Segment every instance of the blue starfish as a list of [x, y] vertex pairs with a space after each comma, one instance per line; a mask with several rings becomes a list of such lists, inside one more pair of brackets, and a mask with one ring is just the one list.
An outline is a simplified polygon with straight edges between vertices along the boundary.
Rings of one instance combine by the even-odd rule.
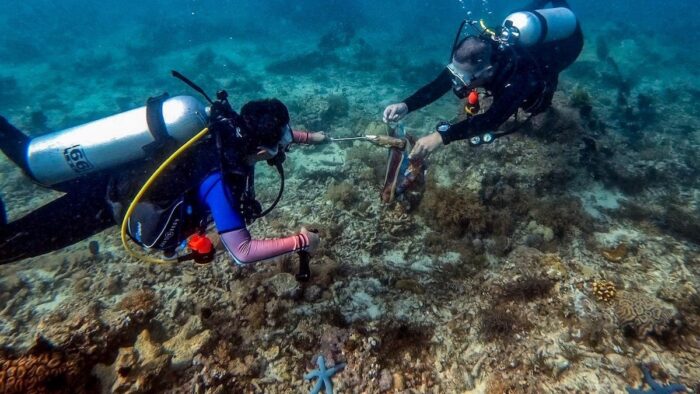
[[644, 384], [641, 385], [639, 389], [634, 389], [628, 386], [626, 389], [629, 394], [671, 394], [679, 392], [687, 392], [687, 388], [681, 384], [672, 384], [663, 386], [653, 379], [649, 370], [646, 366], [642, 365], [641, 367], [644, 375], [644, 379], [647, 384], [652, 388], [648, 391], [642, 391]]
[[317, 382], [312, 389], [311, 394], [318, 394], [325, 385], [325, 394], [333, 394], [332, 377], [333, 375], [345, 367], [345, 363], [339, 363], [329, 369], [326, 369], [325, 362], [323, 356], [318, 356], [317, 361], [318, 369], [310, 372], [304, 375], [304, 379], [309, 381], [318, 378]]

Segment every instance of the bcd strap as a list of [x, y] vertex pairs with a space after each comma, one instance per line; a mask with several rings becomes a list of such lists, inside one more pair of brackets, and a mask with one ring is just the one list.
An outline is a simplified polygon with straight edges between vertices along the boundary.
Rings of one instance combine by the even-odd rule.
[[536, 45], [542, 44], [547, 36], [548, 32], [548, 26], [546, 18], [540, 13], [536, 10], [534, 10], [530, 12], [535, 15], [538, 19], [542, 30], [538, 41]]
[[150, 132], [154, 138], [153, 142], [143, 147], [144, 151], [148, 155], [162, 148], [167, 142], [172, 141], [172, 137], [168, 134], [163, 115], [163, 102], [170, 98], [169, 93], [163, 93], [161, 96], [151, 97], [147, 100], [146, 109], [147, 124]]
[[0, 227], [1, 227], [7, 224], [6, 213], [3, 201], [0, 198]]

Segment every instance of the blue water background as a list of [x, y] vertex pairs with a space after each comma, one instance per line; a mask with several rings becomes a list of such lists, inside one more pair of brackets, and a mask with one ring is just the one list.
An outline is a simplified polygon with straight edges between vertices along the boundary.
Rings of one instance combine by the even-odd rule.
[[[484, 18], [492, 24], [498, 24], [511, 8], [525, 3], [518, 1], [364, 1], [212, 1], [128, 1], [114, 2], [25, 0], [0, 3], [0, 71], [4, 93], [0, 95], [0, 111], [7, 116], [21, 116], [29, 109], [44, 111], [49, 117], [47, 124], [52, 130], [142, 104], [147, 96], [163, 91], [175, 93], [187, 92], [186, 88], [168, 75], [169, 69], [179, 69], [196, 79], [210, 91], [220, 87], [233, 89], [238, 103], [257, 96], [283, 95], [264, 71], [266, 64], [313, 50], [322, 35], [334, 30], [349, 29], [368, 44], [370, 59], [365, 59], [378, 65], [373, 73], [401, 73], [401, 62], [381, 63], [391, 57], [416, 64], [434, 62], [435, 72], [445, 62], [456, 27], [469, 10], [474, 18]], [[685, 54], [681, 60], [690, 68], [697, 66], [698, 29], [693, 28], [699, 5], [691, 1], [574, 1], [570, 3], [579, 16], [587, 37], [587, 50], [591, 50], [593, 38], [600, 34], [609, 35], [611, 40], [631, 39], [656, 51], [668, 49]], [[263, 91], [245, 86], [220, 86], [223, 79], [245, 72], [265, 86]], [[381, 103], [399, 99], [424, 83], [417, 78], [409, 83], [393, 83], [396, 97], [376, 97], [378, 114]], [[235, 61], [218, 60], [205, 67], [195, 65], [196, 55], [209, 46], [215, 54]], [[339, 71], [333, 65], [317, 67], [313, 72], [331, 74]], [[322, 65], [325, 61], [320, 51], [317, 61]], [[287, 78], [295, 78], [304, 73], [294, 72]]]

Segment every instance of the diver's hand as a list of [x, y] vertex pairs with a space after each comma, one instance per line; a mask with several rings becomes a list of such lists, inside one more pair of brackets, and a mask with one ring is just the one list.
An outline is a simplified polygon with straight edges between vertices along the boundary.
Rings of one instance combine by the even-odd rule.
[[383, 113], [383, 120], [385, 123], [398, 121], [404, 117], [408, 114], [408, 107], [404, 102], [400, 103], [392, 104], [386, 107]]
[[322, 132], [310, 132], [308, 135], [308, 143], [311, 144], [324, 144], [330, 142], [330, 138], [327, 136], [325, 132], [321, 131]]
[[438, 132], [434, 132], [417, 140], [409, 156], [409, 159], [422, 159], [426, 157], [441, 145], [443, 144], [442, 136]]
[[309, 242], [309, 246], [308, 246], [306, 251], [312, 254], [316, 251], [320, 244], [320, 237], [317, 233], [309, 231], [309, 230], [304, 227], [302, 227], [300, 231], [300, 233], [304, 235], [308, 238]]

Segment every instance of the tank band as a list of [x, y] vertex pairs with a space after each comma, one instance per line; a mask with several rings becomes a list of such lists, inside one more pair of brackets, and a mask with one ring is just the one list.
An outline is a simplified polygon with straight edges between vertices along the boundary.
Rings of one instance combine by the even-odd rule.
[[7, 223], [7, 219], [6, 212], [2, 199], [0, 197], [0, 229], [3, 225], [4, 227]]
[[147, 101], [146, 109], [147, 123], [150, 132], [154, 138], [155, 141], [143, 147], [144, 151], [149, 154], [163, 147], [171, 138], [167, 130], [163, 116], [163, 102], [170, 98], [169, 93], [163, 93], [162, 95], [154, 97], [150, 97]]
[[544, 42], [544, 41], [548, 35], [548, 26], [546, 18], [540, 13], [536, 10], [532, 10], [534, 11], [531, 11], [538, 19], [540, 23], [541, 27], [541, 33], [536, 44], [534, 45], [538, 45]]

